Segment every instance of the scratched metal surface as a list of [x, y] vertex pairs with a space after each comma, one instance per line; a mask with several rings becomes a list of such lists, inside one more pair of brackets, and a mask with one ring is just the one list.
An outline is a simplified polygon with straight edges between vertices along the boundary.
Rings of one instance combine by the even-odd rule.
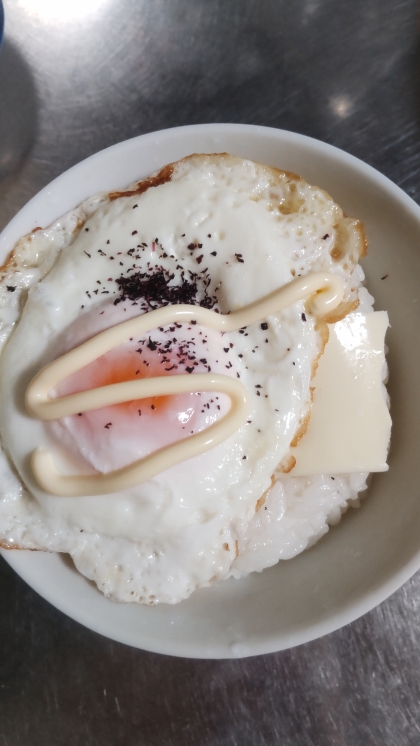
[[[121, 140], [156, 129], [188, 123], [226, 121], [262, 124], [294, 130], [342, 147], [380, 169], [420, 202], [419, 61], [418, 30], [415, 1], [367, 0], [83, 0], [6, 0], [6, 34], [0, 58], [0, 229], [33, 194], [68, 167], [92, 153]], [[1, 560], [0, 567], [0, 746], [90, 746], [140, 746], [267, 746], [331, 746], [416, 745], [420, 743], [420, 578], [419, 574], [387, 602], [349, 627], [303, 647], [274, 655], [236, 661], [191, 661], [149, 654], [108, 641], [70, 621], [35, 594]]]

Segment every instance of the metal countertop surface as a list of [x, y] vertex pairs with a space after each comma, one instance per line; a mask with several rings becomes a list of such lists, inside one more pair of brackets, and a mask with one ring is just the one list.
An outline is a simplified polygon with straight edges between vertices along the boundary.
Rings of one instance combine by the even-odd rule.
[[[219, 121], [253, 123], [293, 130], [336, 145], [375, 166], [420, 202], [420, 69], [418, 9], [414, 1], [372, 0], [55, 0], [5, 0], [5, 36], [0, 55], [0, 230], [36, 192], [71, 165], [114, 143], [150, 131], [185, 124]], [[142, 652], [102, 638], [62, 615], [36, 594], [0, 560], [0, 746], [116, 746], [236, 746], [377, 746], [420, 745], [420, 574], [385, 603], [356, 622], [329, 636], [286, 652], [241, 660], [209, 661], [179, 659]]]

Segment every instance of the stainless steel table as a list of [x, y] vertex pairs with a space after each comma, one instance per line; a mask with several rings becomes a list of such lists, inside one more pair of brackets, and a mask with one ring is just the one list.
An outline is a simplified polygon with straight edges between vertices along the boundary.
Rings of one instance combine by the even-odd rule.
[[[420, 198], [420, 66], [418, 27], [415, 1], [361, 0], [5, 0], [6, 32], [0, 59], [0, 228], [43, 186], [74, 163], [111, 144], [148, 131], [188, 123], [223, 121], [254, 123], [289, 129], [319, 138], [355, 154], [385, 173], [419, 202]], [[0, 562], [0, 745], [9, 746], [140, 746], [272, 746], [403, 746], [420, 744], [420, 575], [382, 606], [350, 626], [323, 639], [283, 653], [238, 661], [190, 661], [145, 653], [108, 641], [64, 617], [25, 585], [4, 562]]]

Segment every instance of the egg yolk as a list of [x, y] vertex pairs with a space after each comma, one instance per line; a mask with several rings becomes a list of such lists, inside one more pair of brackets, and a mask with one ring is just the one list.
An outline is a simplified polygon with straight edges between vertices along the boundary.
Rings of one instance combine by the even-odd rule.
[[[229, 405], [221, 394], [200, 392], [145, 398], [112, 405], [70, 416], [51, 424], [54, 435], [65, 449], [76, 455], [80, 455], [98, 470], [105, 472], [125, 465], [157, 449], [204, 429], [218, 418]], [[170, 348], [165, 337], [164, 342], [156, 343], [147, 340], [127, 342], [112, 350], [67, 378], [55, 390], [56, 395], [63, 396], [126, 381], [155, 377], [208, 372], [209, 368], [202, 345], [198, 346], [197, 338], [188, 344], [172, 339]]]
[[[68, 378], [57, 389], [58, 395], [62, 396], [127, 381], [178, 374], [183, 374], [187, 373], [186, 356], [177, 352], [169, 357], [160, 350], [155, 351], [144, 348], [133, 349], [133, 345], [126, 344], [112, 350]], [[152, 397], [124, 402], [106, 407], [108, 411], [128, 416], [133, 415], [138, 416], [139, 409], [163, 416], [173, 409], [175, 402], [182, 405], [182, 400], [190, 395], [181, 395]], [[207, 367], [201, 362], [195, 360], [192, 364], [194, 372], [207, 372]]]
[[[150, 355], [147, 360], [139, 359], [139, 354], [128, 353], [122, 354], [115, 354], [110, 353], [100, 358], [89, 366], [90, 370], [80, 371], [73, 383], [78, 387], [74, 390], [81, 391], [105, 386], [127, 381], [163, 376], [168, 376], [178, 372], [174, 367], [172, 371], [165, 370], [157, 356]], [[135, 411], [136, 415], [140, 407], [163, 414], [170, 402], [171, 396], [162, 396], [130, 401], [113, 405], [114, 410], [128, 414]]]

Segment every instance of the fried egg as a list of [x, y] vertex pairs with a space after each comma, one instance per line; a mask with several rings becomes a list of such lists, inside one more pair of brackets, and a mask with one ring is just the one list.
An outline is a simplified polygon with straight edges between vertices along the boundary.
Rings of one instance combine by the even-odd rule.
[[[223, 154], [188, 157], [122, 192], [95, 196], [49, 228], [22, 238], [4, 269], [0, 289], [1, 354], [0, 378], [3, 493], [0, 508], [0, 536], [4, 546], [69, 552], [79, 570], [113, 600], [149, 603], [178, 602], [200, 587], [265, 566], [260, 560], [240, 566], [239, 554], [268, 491], [292, 466], [289, 448], [304, 431], [310, 414], [312, 377], [326, 341], [326, 323], [342, 317], [369, 296], [360, 286], [364, 276], [356, 262], [366, 249], [361, 223], [347, 218], [329, 195], [294, 175]], [[346, 297], [333, 316], [318, 323], [305, 309], [303, 301], [238, 331], [221, 333], [195, 324], [168, 324], [141, 338], [132, 338], [65, 379], [52, 394], [61, 396], [118, 382], [158, 376], [215, 372], [241, 380], [250, 395], [248, 421], [223, 443], [201, 455], [170, 468], [150, 480], [116, 494], [78, 497], [59, 497], [45, 493], [34, 478], [29, 457], [38, 446], [49, 450], [62, 473], [106, 474], [211, 425], [229, 410], [229, 399], [219, 391], [155, 397], [118, 404], [48, 422], [31, 417], [24, 407], [25, 390], [34, 375], [48, 363], [104, 330], [161, 306], [188, 302], [226, 315], [258, 300], [297, 277], [323, 269], [338, 275], [344, 286]], [[364, 487], [365, 474], [345, 490], [345, 503]], [[308, 529], [305, 537], [288, 556], [305, 548], [314, 534]], [[285, 535], [274, 550], [278, 560], [291, 537]], [[321, 534], [331, 510], [322, 512]], [[274, 498], [272, 511], [285, 511]], [[330, 505], [337, 505], [337, 489]]]

